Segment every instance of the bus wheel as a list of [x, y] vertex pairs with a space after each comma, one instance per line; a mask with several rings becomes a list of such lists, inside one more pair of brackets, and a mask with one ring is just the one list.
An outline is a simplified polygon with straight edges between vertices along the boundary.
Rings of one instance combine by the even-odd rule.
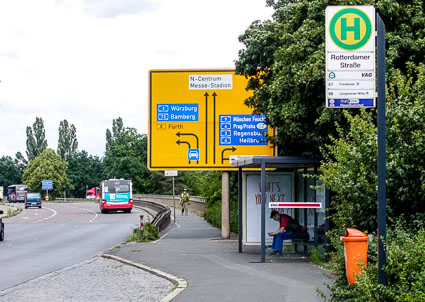
[[102, 209], [101, 212], [102, 213], [104, 214], [110, 212], [108, 210]]
[[126, 212], [127, 213], [131, 213], [132, 210], [131, 209], [127, 209]]

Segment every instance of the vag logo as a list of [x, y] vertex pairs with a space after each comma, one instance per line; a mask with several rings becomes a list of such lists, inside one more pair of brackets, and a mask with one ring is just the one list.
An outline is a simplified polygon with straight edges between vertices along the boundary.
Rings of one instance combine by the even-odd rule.
[[372, 37], [372, 24], [368, 15], [358, 8], [348, 7], [340, 10], [330, 19], [329, 28], [330, 39], [341, 49], [351, 51], [359, 49], [366, 45]]

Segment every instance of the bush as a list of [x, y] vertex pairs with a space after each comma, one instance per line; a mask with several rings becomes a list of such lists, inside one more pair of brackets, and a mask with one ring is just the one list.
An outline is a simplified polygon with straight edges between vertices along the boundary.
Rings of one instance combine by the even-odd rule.
[[149, 223], [145, 223], [144, 226], [143, 241], [146, 242], [153, 241], [159, 239], [159, 233], [157, 227], [151, 223], [147, 222]]
[[425, 301], [425, 255], [425, 230], [421, 227], [417, 227], [410, 230], [406, 228], [405, 224], [398, 222], [394, 228], [388, 230], [386, 247], [387, 259], [387, 265], [383, 268], [387, 274], [387, 286], [378, 285], [377, 274], [377, 244], [376, 239], [369, 245], [368, 252], [368, 267], [363, 270], [356, 283], [349, 285], [346, 279], [345, 274], [343, 247], [342, 241], [340, 244], [340, 248], [332, 254], [334, 263], [336, 264], [335, 272], [337, 276], [334, 284], [328, 287], [332, 291], [332, 295], [328, 301], [351, 301], [355, 302], [384, 301]]
[[[203, 216], [206, 221], [210, 223], [213, 227], [221, 228], [221, 211], [222, 213], [221, 204], [221, 184], [222, 186], [221, 177], [221, 172], [217, 171], [214, 171], [207, 174], [203, 186], [202, 195], [207, 199], [205, 206], [205, 212]], [[238, 233], [238, 190], [237, 173], [230, 173], [230, 231], [234, 233]]]
[[148, 242], [153, 241], [159, 239], [159, 234], [156, 226], [149, 222], [148, 222], [144, 224], [143, 240], [142, 238], [141, 240], [141, 232], [140, 228], [134, 228], [132, 234], [127, 237], [126, 242], [132, 242], [130, 241], [141, 242]]

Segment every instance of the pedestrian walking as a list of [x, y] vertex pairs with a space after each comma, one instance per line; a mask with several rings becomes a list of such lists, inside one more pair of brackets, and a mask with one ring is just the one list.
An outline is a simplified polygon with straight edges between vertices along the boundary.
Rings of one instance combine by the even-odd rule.
[[187, 189], [185, 188], [183, 192], [180, 195], [180, 204], [182, 208], [182, 215], [184, 215], [184, 213], [187, 217], [189, 211], [188, 206], [190, 205], [189, 200], [190, 202], [190, 197], [188, 192], [187, 194]]

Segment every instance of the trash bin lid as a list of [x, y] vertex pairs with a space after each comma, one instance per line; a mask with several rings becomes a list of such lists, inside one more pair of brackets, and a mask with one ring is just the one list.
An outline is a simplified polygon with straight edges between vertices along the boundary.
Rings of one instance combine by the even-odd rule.
[[344, 241], [366, 241], [368, 240], [368, 236], [359, 230], [352, 228], [347, 228], [346, 230], [345, 237], [341, 237], [341, 240]]

